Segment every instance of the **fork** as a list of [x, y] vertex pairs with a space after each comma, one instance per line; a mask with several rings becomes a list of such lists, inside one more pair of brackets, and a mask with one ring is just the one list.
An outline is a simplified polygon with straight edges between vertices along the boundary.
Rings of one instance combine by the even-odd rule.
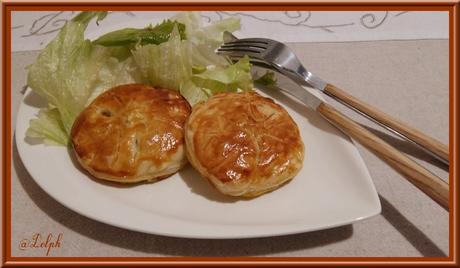
[[425, 152], [448, 166], [449, 164], [449, 151], [447, 146], [415, 129], [397, 119], [358, 99], [347, 93], [343, 90], [325, 81], [305, 68], [293, 51], [289, 47], [282, 43], [271, 39], [261, 38], [252, 38], [238, 39], [229, 32], [224, 32], [224, 41], [226, 42], [217, 49], [217, 53], [228, 57], [233, 60], [237, 60], [247, 55], [254, 64], [273, 69], [302, 85], [307, 85], [320, 91], [358, 113], [417, 146]]

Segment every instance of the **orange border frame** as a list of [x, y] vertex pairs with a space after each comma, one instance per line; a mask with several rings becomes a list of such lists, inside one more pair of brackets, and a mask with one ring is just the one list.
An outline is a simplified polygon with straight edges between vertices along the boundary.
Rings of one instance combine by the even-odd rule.
[[[458, 266], [458, 234], [457, 230], [458, 220], [458, 185], [454, 178], [458, 178], [458, 92], [458, 20], [459, 2], [450, 2], [424, 2], [420, 3], [408, 2], [376, 2], [368, 3], [352, 2], [348, 3], [340, 2], [311, 3], [293, 2], [276, 3], [238, 2], [199, 2], [123, 3], [54, 3], [50, 2], [44, 3], [23, 2], [11, 3], [2, 3], [3, 23], [2, 31], [4, 59], [2, 63], [3, 71], [3, 114], [2, 118], [3, 146], [3, 160], [2, 164], [3, 178], [3, 211], [2, 215], [3, 249], [2, 266], [52, 266], [57, 265], [80, 266], [114, 266], [181, 265], [199, 266], [218, 265], [235, 265], [280, 266], [318, 265], [365, 266], [372, 265], [381, 266], [390, 264], [395, 265], [428, 266]], [[449, 133], [450, 155], [449, 182], [450, 190], [449, 233], [449, 257], [444, 257], [292, 257], [288, 258], [278, 257], [246, 257], [242, 258], [210, 257], [109, 257], [11, 257], [11, 161], [12, 138], [11, 132], [11, 11], [42, 10], [153, 10], [157, 11], [168, 10], [274, 10], [280, 9], [289, 10], [295, 10], [306, 9], [314, 11], [323, 10], [333, 10], [355, 11], [372, 9], [373, 11], [386, 10], [449, 11]]]

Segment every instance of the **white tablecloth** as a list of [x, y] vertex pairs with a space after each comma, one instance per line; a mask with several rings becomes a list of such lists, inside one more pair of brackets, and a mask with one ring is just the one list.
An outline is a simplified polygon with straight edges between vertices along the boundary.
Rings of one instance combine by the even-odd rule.
[[[437, 39], [448, 39], [448, 12], [425, 12], [381, 11], [377, 12], [369, 11], [346, 12], [342, 11], [313, 12], [305, 11], [272, 11], [268, 12], [244, 11], [211, 11], [201, 13], [203, 24], [232, 16], [238, 16], [241, 20], [242, 29], [235, 34], [239, 37], [264, 37], [276, 39], [285, 42], [332, 42], [355, 41], [384, 40]], [[75, 16], [77, 12], [65, 11], [35, 11], [31, 12], [16, 11], [12, 13], [12, 51], [24, 51], [41, 49], [53, 38], [66, 21]], [[172, 16], [177, 12], [112, 12], [97, 26], [94, 22], [87, 28], [87, 33], [101, 32], [128, 27], [144, 27], [149, 23], [155, 24]]]

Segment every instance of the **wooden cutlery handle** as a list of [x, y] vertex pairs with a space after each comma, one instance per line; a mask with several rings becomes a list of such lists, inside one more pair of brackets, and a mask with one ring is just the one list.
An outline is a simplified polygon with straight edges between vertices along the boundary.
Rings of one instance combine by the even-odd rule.
[[406, 178], [413, 184], [429, 196], [447, 210], [449, 209], [449, 185], [441, 179], [406, 156], [393, 147], [382, 140], [328, 104], [322, 103], [318, 106], [317, 111], [334, 125], [363, 145], [372, 151], [378, 156]]
[[447, 163], [449, 163], [449, 150], [447, 146], [398, 120], [365, 103], [333, 85], [327, 84], [324, 90], [325, 93], [335, 99], [363, 113], [384, 125], [398, 132], [409, 139], [440, 157]]

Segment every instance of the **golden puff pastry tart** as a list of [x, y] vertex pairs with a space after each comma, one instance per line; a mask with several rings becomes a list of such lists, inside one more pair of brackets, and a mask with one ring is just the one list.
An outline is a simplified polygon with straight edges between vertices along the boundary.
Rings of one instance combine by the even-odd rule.
[[243, 92], [239, 93], [221, 93], [213, 96], [205, 102], [196, 105], [187, 121], [185, 129], [185, 136], [188, 160], [217, 190], [224, 194], [233, 196], [254, 197], [273, 190], [277, 188], [294, 177], [302, 167], [304, 155], [304, 146], [297, 126], [286, 110], [271, 99], [262, 96], [254, 92]]
[[83, 110], [74, 123], [71, 133], [71, 140], [76, 157], [81, 166], [96, 178], [124, 183], [132, 183], [158, 180], [172, 175], [187, 163], [184, 140], [184, 125], [192, 110], [188, 103], [178, 92], [166, 89], [154, 88], [139, 84], [130, 84], [116, 87], [101, 94], [87, 107]]

